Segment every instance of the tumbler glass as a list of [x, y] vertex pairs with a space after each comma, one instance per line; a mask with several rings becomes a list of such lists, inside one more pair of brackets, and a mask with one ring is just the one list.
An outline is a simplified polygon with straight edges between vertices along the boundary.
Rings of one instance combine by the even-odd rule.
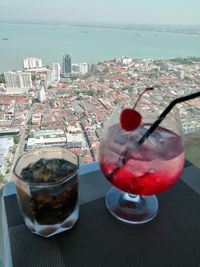
[[77, 155], [65, 148], [57, 147], [45, 147], [23, 154], [18, 160], [14, 168], [14, 179], [16, 187], [18, 203], [25, 223], [32, 232], [44, 237], [48, 237], [69, 229], [72, 228], [78, 219], [79, 215], [78, 186], [78, 181], [79, 159]]

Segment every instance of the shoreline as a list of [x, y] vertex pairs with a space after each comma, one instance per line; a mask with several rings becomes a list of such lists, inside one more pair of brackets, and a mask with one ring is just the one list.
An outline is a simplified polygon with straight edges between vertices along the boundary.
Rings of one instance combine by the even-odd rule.
[[116, 24], [90, 23], [72, 22], [68, 22], [62, 21], [58, 22], [54, 21], [22, 21], [1, 21], [0, 19], [0, 24], [11, 24], [28, 25], [49, 26], [71, 27], [91, 28], [117, 30], [138, 31], [144, 32], [161, 33], [179, 34], [184, 35], [188, 35], [199, 36], [200, 34], [199, 25], [158, 25], [126, 24]]

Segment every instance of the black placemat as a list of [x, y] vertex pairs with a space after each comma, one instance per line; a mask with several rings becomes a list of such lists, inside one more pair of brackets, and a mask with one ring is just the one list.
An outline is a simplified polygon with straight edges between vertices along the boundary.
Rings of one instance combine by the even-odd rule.
[[9, 230], [12, 258], [14, 267], [47, 267], [51, 266], [64, 267], [102, 267], [106, 266], [135, 267], [200, 267], [200, 196], [181, 181], [177, 185], [170, 190], [158, 196], [160, 208], [158, 215], [154, 220], [146, 224], [137, 226], [131, 226], [115, 220], [108, 212], [105, 207], [104, 198], [91, 201], [80, 206], [80, 218], [75, 227], [71, 230], [49, 238], [43, 238], [31, 233], [23, 223], [20, 217], [15, 195], [11, 196], [5, 197], [5, 205], [8, 221], [12, 218]]

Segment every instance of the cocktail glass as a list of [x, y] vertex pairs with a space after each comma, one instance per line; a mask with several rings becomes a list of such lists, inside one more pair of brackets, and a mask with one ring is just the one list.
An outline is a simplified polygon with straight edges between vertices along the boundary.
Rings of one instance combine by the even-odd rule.
[[156, 215], [158, 211], [158, 201], [155, 195], [167, 190], [177, 182], [182, 172], [184, 165], [184, 148], [180, 120], [177, 108], [175, 106], [173, 109], [153, 132], [141, 143], [139, 142], [150, 127], [156, 120], [160, 114], [160, 109], [156, 108], [141, 108], [140, 113], [142, 116], [142, 122], [139, 127], [132, 131], [127, 131], [121, 128], [119, 117], [123, 106], [118, 105], [106, 127], [101, 141], [99, 158], [101, 170], [110, 183], [113, 185], [106, 195], [106, 206], [110, 213], [116, 218], [124, 222], [131, 224], [140, 224], [145, 223], [153, 219]]

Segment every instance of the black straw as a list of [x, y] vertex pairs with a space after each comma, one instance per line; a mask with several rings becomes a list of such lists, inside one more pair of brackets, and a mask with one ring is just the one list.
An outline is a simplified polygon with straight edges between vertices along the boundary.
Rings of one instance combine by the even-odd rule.
[[193, 99], [200, 96], [200, 92], [198, 92], [193, 94], [181, 97], [173, 100], [166, 108], [161, 114], [158, 118], [151, 126], [148, 130], [141, 138], [139, 141], [139, 144], [142, 144], [145, 140], [147, 138], [150, 136], [162, 121], [165, 117], [177, 103], [183, 102], [188, 100]]

